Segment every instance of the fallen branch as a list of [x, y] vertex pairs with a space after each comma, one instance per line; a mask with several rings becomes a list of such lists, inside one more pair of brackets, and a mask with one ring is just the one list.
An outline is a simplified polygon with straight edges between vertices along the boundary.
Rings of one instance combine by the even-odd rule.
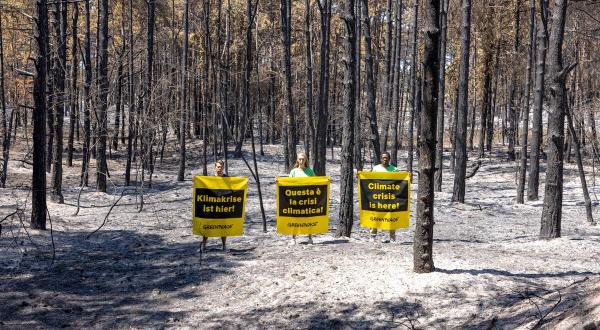
[[135, 191], [135, 188], [126, 188], [124, 189], [123, 189], [119, 198], [113, 203], [105, 217], [101, 225], [95, 230], [89, 234], [86, 238], [87, 239], [88, 239], [94, 234], [100, 230], [106, 223], [109, 216], [111, 212], [118, 203], [122, 198], [127, 191]]

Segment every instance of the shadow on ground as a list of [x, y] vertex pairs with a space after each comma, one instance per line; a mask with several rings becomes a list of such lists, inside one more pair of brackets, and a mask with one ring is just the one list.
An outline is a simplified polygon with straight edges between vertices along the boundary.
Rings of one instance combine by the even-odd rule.
[[[17, 268], [0, 267], [0, 319], [0, 327], [23, 328], [27, 326], [56, 328], [61, 327], [87, 328], [91, 326], [104, 328], [133, 326], [148, 327], [163, 326], [184, 317], [188, 311], [175, 309], [172, 303], [200, 296], [202, 284], [231, 273], [241, 260], [253, 257], [246, 251], [234, 251], [226, 256], [223, 252], [210, 252], [201, 261], [197, 243], [176, 243], [165, 241], [159, 236], [153, 234], [143, 235], [130, 231], [117, 231], [103, 231], [86, 240], [87, 232], [75, 232], [53, 231], [57, 249], [55, 263], [51, 265], [46, 254], [32, 250], [24, 255]], [[6, 247], [9, 239], [4, 234], [2, 247]]]

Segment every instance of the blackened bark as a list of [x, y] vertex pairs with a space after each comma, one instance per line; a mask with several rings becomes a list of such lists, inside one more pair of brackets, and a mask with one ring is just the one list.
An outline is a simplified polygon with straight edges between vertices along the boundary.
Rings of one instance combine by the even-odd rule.
[[54, 117], [52, 130], [55, 138], [51, 155], [52, 163], [52, 175], [51, 180], [52, 184], [51, 199], [56, 202], [62, 204], [64, 200], [62, 193], [62, 170], [63, 148], [63, 134], [65, 95], [65, 79], [66, 57], [66, 46], [67, 36], [66, 32], [67, 24], [67, 4], [65, 0], [55, 2], [55, 7], [56, 33], [57, 31], [56, 39], [57, 43], [56, 50], [56, 57], [53, 70], [54, 80], [54, 100], [53, 105], [54, 109], [53, 114]]
[[368, 0], [362, 0], [362, 11], [363, 21], [362, 26], [365, 39], [365, 54], [366, 74], [367, 108], [367, 116], [369, 120], [370, 133], [370, 137], [373, 153], [372, 163], [374, 164], [378, 163], [381, 153], [376, 110], [376, 95], [374, 77], [374, 71], [373, 58], [372, 43], [371, 28], [369, 16], [368, 4]]
[[91, 55], [91, 44], [90, 21], [91, 17], [90, 6], [90, 0], [86, 0], [85, 5], [85, 46], [84, 53], [85, 57], [84, 62], [85, 72], [84, 95], [84, 109], [83, 132], [82, 159], [81, 182], [82, 185], [87, 186], [89, 176], [88, 171], [91, 153], [90, 147], [91, 133], [90, 121], [91, 99], [92, 72]]
[[332, 0], [317, 1], [319, 9], [321, 21], [320, 65], [319, 82], [319, 92], [317, 102], [317, 119], [313, 156], [313, 169], [316, 175], [325, 175], [326, 169], [326, 157], [327, 129], [329, 117], [329, 83], [330, 61], [331, 8], [332, 4]]
[[305, 35], [306, 67], [306, 73], [307, 77], [306, 88], [306, 105], [305, 114], [305, 153], [310, 160], [310, 151], [312, 143], [314, 139], [315, 130], [313, 118], [314, 107], [313, 86], [313, 63], [312, 40], [312, 24], [310, 0], [305, 0], [306, 13], [305, 14]]
[[517, 124], [515, 104], [516, 88], [516, 75], [518, 66], [515, 64], [518, 59], [518, 55], [520, 42], [520, 0], [516, 0], [515, 13], [514, 45], [513, 52], [513, 66], [511, 74], [510, 90], [509, 94], [508, 117], [508, 161], [515, 161], [515, 146], [517, 138], [516, 134], [517, 130]]
[[101, 0], [99, 8], [100, 22], [98, 59], [99, 57], [98, 70], [99, 98], [98, 106], [98, 122], [97, 153], [96, 164], [97, 168], [96, 187], [97, 191], [102, 192], [106, 192], [107, 188], [107, 180], [108, 172], [106, 156], [107, 138], [107, 120], [108, 98], [108, 21], [109, 10], [108, 0]]
[[481, 109], [480, 124], [479, 147], [479, 158], [483, 158], [485, 151], [484, 147], [486, 134], [488, 116], [491, 116], [491, 68], [493, 59], [491, 45], [487, 44], [489, 45], [484, 45], [484, 55], [483, 72], [484, 78], [483, 93], [483, 97]]
[[293, 108], [292, 89], [291, 55], [291, 25], [292, 21], [291, 8], [292, 4], [291, 0], [281, 0], [281, 38], [284, 51], [284, 72], [285, 78], [284, 87], [284, 101], [286, 110], [285, 115], [285, 124], [282, 129], [287, 129], [287, 157], [288, 161], [285, 168], [288, 173], [296, 160], [296, 139], [295, 116]]
[[127, 157], [125, 175], [125, 185], [130, 186], [131, 166], [133, 155], [133, 141], [135, 138], [136, 131], [135, 126], [135, 83], [134, 79], [133, 56], [134, 43], [133, 40], [133, 17], [132, 0], [129, 0], [128, 7], [129, 11], [128, 20], [129, 20], [128, 29], [129, 50], [128, 55], [128, 112], [129, 110], [128, 122]]
[[538, 45], [537, 64], [535, 84], [534, 106], [531, 147], [530, 156], [531, 163], [528, 182], [528, 201], [539, 200], [539, 167], [540, 149], [542, 138], [542, 116], [544, 96], [546, 61], [546, 53], [548, 45], [548, 33], [546, 24], [547, 16], [547, 0], [541, 0], [545, 5], [540, 9], [541, 13], [542, 21], [538, 28]]
[[467, 151], [467, 124], [468, 102], [469, 64], [470, 38], [471, 6], [471, 0], [462, 0], [462, 15], [461, 38], [461, 49], [459, 71], [458, 104], [457, 110], [455, 144], [456, 142], [456, 157], [455, 172], [452, 201], [457, 202], [464, 203], [465, 197], [465, 181], [467, 160], [468, 156]]
[[552, 17], [552, 28], [549, 40], [548, 58], [549, 94], [547, 149], [548, 158], [545, 185], [545, 190], [540, 232], [540, 238], [549, 239], [561, 236], [562, 200], [563, 194], [563, 154], [564, 132], [564, 120], [567, 104], [566, 79], [569, 72], [573, 67], [563, 67], [562, 51], [567, 7], [567, 0], [555, 0]]
[[7, 128], [7, 114], [5, 94], [4, 53], [3, 28], [2, 23], [2, 13], [0, 10], [0, 88], [1, 110], [0, 125], [2, 125], [2, 162], [0, 165], [0, 188], [4, 188], [6, 183], [8, 167], [9, 153], [10, 149], [11, 127], [13, 115], [13, 111], [8, 119], [9, 123]]
[[417, 44], [418, 16], [419, 0], [415, 0], [414, 5], [412, 27], [413, 34], [412, 37], [412, 51], [410, 71], [411, 89], [410, 103], [411, 107], [410, 114], [411, 112], [408, 129], [408, 142], [407, 171], [411, 173], [411, 177], [412, 179], [413, 161], [414, 139], [414, 130], [415, 116], [417, 116], [417, 104], [419, 101], [417, 97], [417, 89], [418, 89], [416, 73], [417, 57]]
[[565, 110], [568, 123], [568, 127], [572, 137], [575, 150], [575, 153], [581, 185], [585, 203], [587, 221], [594, 226], [595, 223], [592, 212], [592, 205], [591, 200], [588, 189], [582, 159], [581, 150], [581, 146], [574, 127], [572, 117], [571, 110], [567, 107]]
[[391, 96], [391, 106], [390, 111], [393, 116], [391, 121], [393, 125], [392, 130], [392, 139], [391, 162], [396, 165], [398, 164], [398, 156], [397, 156], [399, 145], [398, 133], [399, 115], [399, 102], [400, 72], [401, 58], [402, 14], [403, 1], [401, 0], [397, 1], [397, 5], [395, 17], [395, 27], [396, 25], [395, 34], [394, 61], [393, 80]]
[[72, 37], [71, 56], [72, 60], [71, 69], [71, 75], [70, 98], [69, 107], [70, 105], [69, 122], [68, 150], [67, 159], [67, 166], [71, 167], [72, 165], [74, 144], [74, 138], [78, 116], [76, 115], [79, 111], [78, 84], [77, 86], [79, 61], [78, 52], [79, 48], [78, 46], [79, 40], [77, 35], [78, 27], [79, 7], [78, 2], [73, 2], [72, 33]]
[[525, 92], [526, 93], [524, 111], [522, 116], [523, 120], [521, 138], [521, 148], [520, 163], [517, 184], [517, 192], [516, 201], [519, 205], [524, 203], [524, 195], [526, 175], [527, 166], [528, 148], [529, 115], [530, 103], [530, 94], [533, 71], [535, 48], [535, 41], [534, 37], [535, 25], [535, 0], [530, 0], [529, 17], [529, 34], [528, 57], [527, 78]]
[[343, 99], [345, 114], [343, 121], [343, 133], [341, 155], [340, 209], [339, 214], [339, 224], [337, 229], [336, 236], [350, 237], [353, 223], [353, 207], [354, 201], [353, 196], [354, 174], [353, 172], [354, 124], [356, 109], [356, 28], [355, 0], [345, 0], [342, 5], [343, 7], [343, 19], [346, 35], [344, 43], [344, 54], [342, 58], [344, 69], [344, 90]]
[[441, 31], [440, 38], [440, 54], [439, 61], [440, 65], [439, 72], [439, 94], [438, 98], [437, 131], [436, 158], [436, 167], [434, 180], [435, 190], [441, 192], [442, 190], [443, 155], [444, 141], [444, 126], [445, 104], [445, 76], [447, 33], [447, 17], [449, 2], [449, 0], [443, 0], [440, 15], [440, 27]]
[[187, 71], [188, 67], [189, 23], [188, 16], [189, 18], [189, 0], [185, 0], [184, 5], [184, 38], [182, 60], [182, 91], [180, 119], [180, 137], [179, 135], [180, 143], [180, 161], [177, 180], [181, 182], [184, 180], [186, 161], [186, 139], [187, 121], [188, 103], [187, 99], [188, 75]]
[[35, 63], [36, 73], [34, 80], [33, 93], [34, 105], [33, 116], [33, 163], [32, 186], [32, 202], [31, 227], [34, 229], [46, 230], [46, 191], [45, 154], [46, 96], [46, 78], [48, 47], [48, 27], [47, 4], [47, 0], [37, 0], [36, 5], [37, 18], [36, 19], [36, 37], [37, 51]]
[[418, 191], [417, 204], [417, 220], [415, 226], [414, 248], [413, 253], [414, 271], [418, 273], [427, 273], [435, 270], [432, 253], [434, 217], [434, 183], [435, 163], [436, 131], [439, 88], [440, 24], [439, 18], [440, 0], [425, 0], [423, 8], [423, 38], [424, 42], [422, 86], [422, 113], [420, 117], [422, 130], [419, 139], [420, 156], [419, 161]]

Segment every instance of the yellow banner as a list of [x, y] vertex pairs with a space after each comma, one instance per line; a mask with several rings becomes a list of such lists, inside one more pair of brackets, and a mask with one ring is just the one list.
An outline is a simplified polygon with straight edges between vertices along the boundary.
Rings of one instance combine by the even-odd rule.
[[245, 204], [248, 178], [238, 177], [194, 176], [192, 211], [192, 228], [193, 234], [212, 237], [239, 236], [243, 234], [243, 229], [245, 209]]
[[410, 176], [409, 172], [359, 172], [358, 175], [359, 182], [358, 187], [360, 214], [360, 225], [365, 227], [389, 230], [409, 227], [410, 210]]
[[304, 234], [316, 234], [328, 232], [329, 194], [330, 181], [328, 177], [320, 177], [282, 178], [276, 178], [277, 231], [278, 233], [291, 235]]

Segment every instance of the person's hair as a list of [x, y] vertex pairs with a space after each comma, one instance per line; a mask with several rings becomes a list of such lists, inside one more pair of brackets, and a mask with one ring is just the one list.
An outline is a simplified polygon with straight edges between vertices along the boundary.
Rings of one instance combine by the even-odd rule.
[[307, 156], [304, 152], [299, 152], [297, 155], [297, 159], [296, 159], [294, 167], [297, 168], [299, 167], [298, 158], [299, 157], [302, 155], [304, 156], [305, 160], [305, 167], [308, 167], [309, 160]]
[[380, 157], [384, 155], [388, 155], [388, 157], [391, 157], [391, 154], [389, 152], [385, 151], [383, 151], [382, 153], [381, 151]]
[[219, 164], [224, 167], [225, 165], [224, 166], [224, 161], [222, 160], [216, 160], [215, 163], [215, 167], [217, 163], [218, 164]]

